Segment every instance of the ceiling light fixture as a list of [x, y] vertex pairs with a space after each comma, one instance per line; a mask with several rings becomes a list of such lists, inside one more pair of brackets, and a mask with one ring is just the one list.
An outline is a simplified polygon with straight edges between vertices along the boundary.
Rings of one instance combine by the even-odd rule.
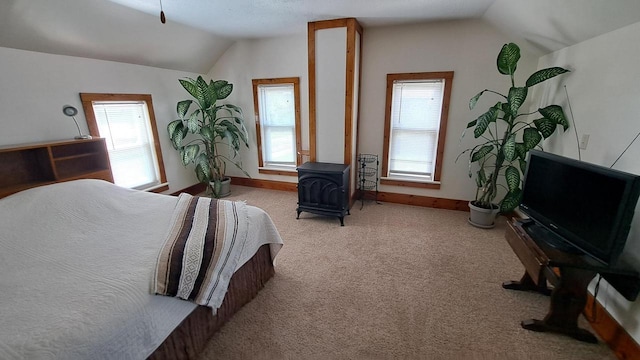
[[165, 24], [166, 22], [165, 14], [164, 13], [162, 4], [162, 0], [160, 0], [160, 8], [161, 10], [160, 15], [160, 19], [162, 24]]

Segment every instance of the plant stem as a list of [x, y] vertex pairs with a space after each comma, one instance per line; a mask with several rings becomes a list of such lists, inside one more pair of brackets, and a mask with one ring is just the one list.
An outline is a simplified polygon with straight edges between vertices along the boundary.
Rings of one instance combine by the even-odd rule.
[[487, 92], [488, 92], [496, 94], [506, 99], [508, 99], [507, 96], [504, 95], [498, 92], [492, 90], [486, 89], [484, 90]]

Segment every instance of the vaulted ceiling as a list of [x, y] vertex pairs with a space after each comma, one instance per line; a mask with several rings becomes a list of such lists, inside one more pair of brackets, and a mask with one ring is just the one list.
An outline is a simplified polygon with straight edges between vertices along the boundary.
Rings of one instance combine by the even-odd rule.
[[49, 53], [116, 61], [206, 74], [233, 42], [240, 39], [270, 37], [306, 32], [306, 22], [355, 16], [365, 28], [398, 24], [472, 18], [481, 18], [506, 32], [525, 40], [527, 44], [542, 54], [557, 50], [622, 27], [640, 21], [640, 1], [634, 0], [345, 0], [162, 0], [162, 6], [167, 20], [165, 24], [160, 23], [160, 0], [1, 0], [0, 5], [0, 46]]

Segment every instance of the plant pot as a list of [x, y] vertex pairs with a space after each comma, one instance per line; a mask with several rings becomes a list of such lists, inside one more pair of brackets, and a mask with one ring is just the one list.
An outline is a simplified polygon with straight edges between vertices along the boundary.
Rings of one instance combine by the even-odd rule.
[[493, 228], [495, 225], [495, 219], [499, 211], [499, 207], [496, 205], [492, 205], [492, 209], [485, 208], [474, 205], [474, 200], [468, 203], [470, 210], [470, 216], [468, 222], [472, 225], [479, 228]]
[[[221, 181], [220, 191], [217, 197], [218, 198], [220, 198], [228, 196], [231, 194], [230, 183], [231, 183], [231, 179], [230, 177], [226, 177], [225, 179]], [[214, 184], [212, 181], [210, 184], [212, 189], [214, 188]]]

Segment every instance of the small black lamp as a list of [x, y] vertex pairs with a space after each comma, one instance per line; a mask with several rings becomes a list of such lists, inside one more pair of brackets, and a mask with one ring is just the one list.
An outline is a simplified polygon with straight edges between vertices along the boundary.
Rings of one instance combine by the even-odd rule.
[[83, 135], [75, 118], [75, 116], [78, 112], [76, 108], [70, 105], [64, 105], [62, 110], [64, 114], [72, 118], [77, 128], [79, 135], [74, 137], [76, 139], [90, 139], [93, 137], [90, 135]]

